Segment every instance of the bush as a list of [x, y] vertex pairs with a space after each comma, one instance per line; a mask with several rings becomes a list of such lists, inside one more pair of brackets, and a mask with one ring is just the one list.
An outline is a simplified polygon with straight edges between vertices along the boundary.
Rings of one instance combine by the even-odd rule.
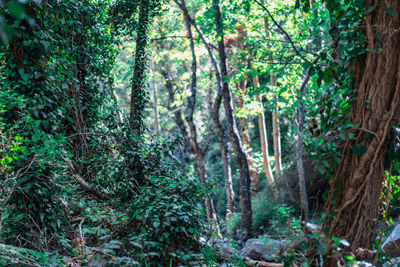
[[292, 219], [291, 218], [293, 214], [293, 209], [284, 203], [280, 203], [276, 201], [272, 198], [272, 193], [267, 189], [259, 193], [252, 198], [253, 216], [253, 227], [256, 231], [265, 232], [274, 235], [281, 235], [286, 233], [288, 227], [293, 223], [290, 223]]
[[148, 178], [147, 184], [140, 188], [140, 196], [136, 197], [131, 206], [131, 212], [130, 216], [131, 222], [134, 226], [134, 232], [131, 236], [129, 243], [133, 252], [141, 263], [150, 266], [174, 266], [178, 263], [183, 263], [193, 260], [194, 252], [199, 251], [199, 246], [197, 241], [200, 232], [205, 224], [203, 220], [204, 216], [204, 211], [201, 204], [205, 196], [205, 192], [203, 187], [196, 178], [187, 176], [172, 164], [165, 164], [163, 169], [152, 173]]

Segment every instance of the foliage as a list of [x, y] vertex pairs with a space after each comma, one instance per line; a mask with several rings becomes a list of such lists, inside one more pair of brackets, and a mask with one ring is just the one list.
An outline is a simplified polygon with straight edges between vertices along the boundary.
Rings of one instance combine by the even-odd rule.
[[265, 190], [257, 194], [252, 198], [253, 215], [253, 227], [255, 230], [270, 234], [274, 236], [281, 236], [292, 233], [298, 231], [298, 223], [294, 217], [294, 209], [283, 202], [278, 202], [273, 198], [269, 188], [266, 188]]
[[[1, 81], [0, 104], [3, 108], [2, 117], [3, 137], [9, 138], [13, 136], [19, 143], [12, 146], [10, 150], [12, 157], [6, 156], [8, 163], [3, 161], [2, 165], [8, 164], [9, 173], [2, 177], [4, 183], [9, 183], [10, 179], [14, 181], [9, 188], [10, 195], [7, 214], [4, 221], [5, 225], [4, 237], [7, 242], [48, 250], [48, 242], [57, 243], [57, 239], [69, 231], [65, 209], [60, 197], [68, 193], [68, 189], [60, 185], [69, 179], [66, 164], [73, 155], [67, 136], [74, 127], [74, 110], [83, 106], [90, 118], [86, 123], [96, 122], [96, 111], [101, 100], [99, 84], [104, 88], [104, 82], [109, 64], [103, 64], [110, 56], [110, 37], [104, 34], [108, 30], [104, 23], [104, 13], [98, 14], [98, 10], [107, 6], [89, 0], [83, 10], [81, 2], [71, 1], [58, 2], [54, 1], [39, 6], [30, 2], [26, 4], [26, 12], [35, 19], [35, 23], [22, 22], [15, 26], [15, 38], [8, 48], [8, 52], [2, 55], [5, 62]], [[83, 81], [76, 75], [83, 67], [90, 73], [84, 78], [93, 83]], [[81, 92], [80, 98], [68, 93], [76, 89]], [[101, 49], [105, 56], [95, 56]], [[96, 78], [98, 85], [93, 84]], [[72, 44], [69, 38], [75, 40]], [[48, 5], [52, 6], [51, 13]]]
[[129, 241], [133, 247], [133, 254], [140, 257], [140, 262], [145, 263], [149, 266], [156, 266], [181, 263], [186, 263], [193, 258], [192, 253], [197, 250], [199, 245], [197, 240], [205, 224], [203, 220], [204, 215], [204, 211], [199, 204], [205, 195], [203, 187], [195, 177], [187, 177], [181, 170], [174, 168], [172, 164], [165, 164], [165, 166], [159, 171], [155, 171], [150, 174], [145, 186], [140, 187], [141, 197], [136, 197], [131, 205], [130, 220], [134, 227], [134, 232]]

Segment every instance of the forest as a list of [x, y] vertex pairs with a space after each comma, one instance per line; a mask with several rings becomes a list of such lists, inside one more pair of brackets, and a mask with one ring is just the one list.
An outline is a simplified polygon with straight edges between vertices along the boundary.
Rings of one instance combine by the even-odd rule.
[[0, 266], [222, 266], [261, 266], [268, 267], [299, 266], [400, 266], [400, 0], [0, 0]]

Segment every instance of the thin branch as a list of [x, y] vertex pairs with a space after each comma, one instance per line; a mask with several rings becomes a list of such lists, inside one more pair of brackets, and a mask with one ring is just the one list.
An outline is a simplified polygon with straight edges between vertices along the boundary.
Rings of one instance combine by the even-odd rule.
[[285, 35], [288, 41], [291, 45], [295, 53], [304, 60], [308, 62], [309, 62], [300, 52], [295, 45], [291, 37], [290, 36], [275, 19], [270, 12], [267, 7], [257, 0], [254, 0], [260, 7], [266, 11], [268, 15], [279, 30]]

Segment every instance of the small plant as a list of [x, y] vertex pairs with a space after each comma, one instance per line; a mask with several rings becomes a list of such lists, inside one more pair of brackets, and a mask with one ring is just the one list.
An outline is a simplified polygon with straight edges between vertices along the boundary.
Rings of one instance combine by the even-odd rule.
[[141, 195], [136, 197], [130, 207], [130, 223], [133, 225], [134, 231], [128, 241], [128, 247], [131, 247], [134, 254], [143, 265], [152, 266], [169, 266], [170, 263], [174, 266], [179, 263], [186, 263], [195, 258], [194, 252], [199, 251], [198, 237], [205, 223], [203, 220], [204, 216], [204, 211], [201, 205], [205, 195], [205, 191], [197, 178], [193, 177], [188, 177], [174, 165], [166, 163], [162, 169], [149, 175], [146, 184], [140, 187]]

